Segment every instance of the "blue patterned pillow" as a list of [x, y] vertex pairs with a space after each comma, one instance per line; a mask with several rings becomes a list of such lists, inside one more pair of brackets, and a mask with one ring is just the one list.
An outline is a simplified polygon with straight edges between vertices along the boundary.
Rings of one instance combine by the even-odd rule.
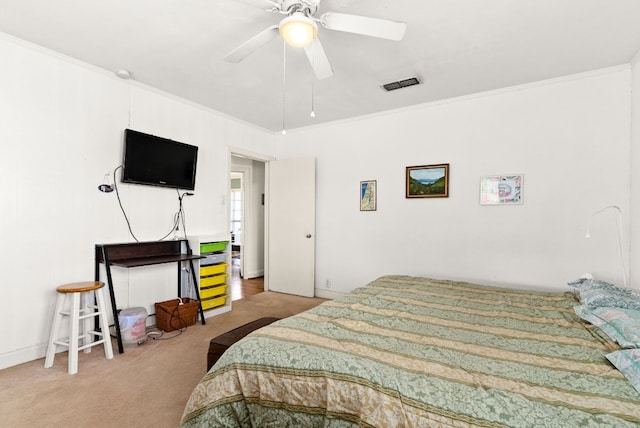
[[640, 349], [626, 349], [607, 354], [606, 357], [630, 382], [635, 389], [640, 393]]
[[582, 305], [574, 305], [574, 310], [579, 317], [584, 320], [601, 329], [608, 337], [617, 342], [619, 337], [616, 329], [609, 325], [606, 321], [595, 314], [589, 309]]
[[640, 296], [626, 289], [622, 289], [618, 287], [611, 289], [596, 287], [590, 287], [580, 290], [580, 302], [584, 305], [590, 308], [605, 307], [614, 307], [630, 309], [640, 311]]
[[577, 289], [581, 292], [581, 291], [595, 288], [622, 292], [626, 294], [634, 294], [631, 290], [614, 285], [605, 281], [595, 279], [581, 278], [577, 279], [577, 280], [569, 282], [568, 285]]
[[640, 295], [631, 290], [614, 285], [601, 280], [589, 279], [580, 279], [567, 284], [579, 290], [580, 302], [589, 308], [604, 307], [615, 307], [640, 310]]
[[614, 307], [604, 307], [589, 309], [581, 305], [576, 305], [574, 309], [577, 315], [583, 319], [600, 328], [605, 334], [624, 348], [640, 348], [640, 311]]

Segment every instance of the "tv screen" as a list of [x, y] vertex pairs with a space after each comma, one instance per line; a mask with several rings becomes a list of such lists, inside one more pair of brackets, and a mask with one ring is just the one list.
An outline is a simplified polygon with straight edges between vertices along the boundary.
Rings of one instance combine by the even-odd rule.
[[128, 129], [125, 129], [125, 141], [122, 182], [166, 187], [189, 190], [194, 190], [195, 184], [198, 147]]

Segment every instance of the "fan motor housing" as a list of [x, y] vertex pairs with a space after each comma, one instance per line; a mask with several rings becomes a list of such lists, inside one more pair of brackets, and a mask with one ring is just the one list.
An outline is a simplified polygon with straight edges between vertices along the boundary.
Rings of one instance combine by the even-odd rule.
[[319, 0], [283, 0], [279, 9], [289, 14], [299, 11], [304, 13], [308, 16], [313, 16], [317, 12], [319, 4]]

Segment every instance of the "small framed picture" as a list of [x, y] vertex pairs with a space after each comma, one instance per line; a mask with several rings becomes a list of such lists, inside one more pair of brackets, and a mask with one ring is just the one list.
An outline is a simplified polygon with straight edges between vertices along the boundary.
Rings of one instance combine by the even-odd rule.
[[523, 174], [519, 175], [503, 175], [487, 176], [481, 177], [480, 192], [480, 205], [498, 205], [523, 204]]
[[436, 165], [430, 165], [406, 167], [406, 198], [424, 198], [449, 197], [449, 164], [438, 164]]
[[366, 181], [360, 181], [360, 211], [376, 211], [377, 193], [377, 189], [376, 180], [370, 180]]

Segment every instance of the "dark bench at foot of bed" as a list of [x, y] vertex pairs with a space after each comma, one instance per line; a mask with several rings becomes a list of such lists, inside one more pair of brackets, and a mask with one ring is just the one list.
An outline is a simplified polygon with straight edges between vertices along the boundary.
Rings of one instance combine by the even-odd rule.
[[279, 318], [271, 317], [264, 317], [248, 323], [229, 331], [214, 338], [210, 342], [207, 358], [207, 372], [214, 364], [229, 347], [252, 332], [260, 328], [279, 320]]

